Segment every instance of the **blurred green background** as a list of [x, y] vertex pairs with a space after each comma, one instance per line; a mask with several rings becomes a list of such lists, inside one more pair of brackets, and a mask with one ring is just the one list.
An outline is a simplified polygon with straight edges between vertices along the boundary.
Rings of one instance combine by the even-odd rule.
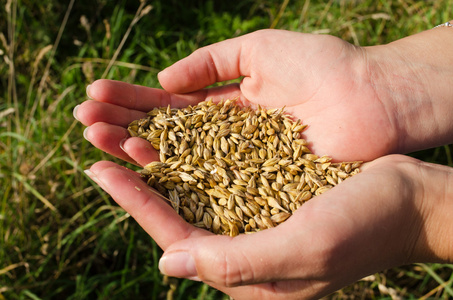
[[[85, 99], [85, 87], [95, 79], [108, 78], [159, 88], [156, 73], [202, 46], [264, 28], [275, 28], [338, 36], [354, 44], [363, 46], [387, 43], [399, 38], [425, 30], [453, 18], [453, 1], [394, 1], [390, 0], [324, 1], [251, 0], [233, 1], [124, 1], [91, 0], [65, 1], [8, 0], [0, 2], [0, 295], [1, 299], [229, 299], [225, 295], [201, 283], [163, 277], [156, 268], [161, 251], [147, 234], [82, 172], [97, 160], [115, 160], [92, 146], [82, 138], [83, 126], [72, 119], [72, 109]], [[418, 264], [381, 271], [327, 297], [333, 299], [417, 299], [453, 297], [453, 265]], [[452, 166], [452, 145], [410, 154], [426, 161]]]

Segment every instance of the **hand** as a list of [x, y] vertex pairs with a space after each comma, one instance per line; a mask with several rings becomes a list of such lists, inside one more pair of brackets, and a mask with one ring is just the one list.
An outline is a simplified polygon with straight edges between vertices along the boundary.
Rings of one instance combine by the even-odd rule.
[[[122, 206], [143, 227], [165, 252], [160, 262], [161, 271], [171, 276], [184, 277], [203, 281], [237, 299], [301, 299], [322, 297], [365, 276], [390, 267], [413, 262], [453, 261], [452, 245], [453, 229], [450, 214], [453, 198], [453, 188], [447, 186], [452, 174], [452, 168], [423, 163], [403, 156], [388, 156], [367, 164], [360, 173], [348, 179], [331, 190], [307, 202], [284, 223], [274, 228], [251, 234], [234, 237], [217, 236], [186, 223], [166, 202], [155, 195], [136, 173], [109, 162], [98, 162], [89, 171], [90, 176]], [[134, 151], [128, 151], [131, 157], [136, 157]]]
[[[376, 93], [368, 74], [368, 62], [363, 48], [357, 47], [331, 36], [303, 34], [294, 32], [265, 30], [222, 42], [197, 50], [191, 55], [158, 74], [160, 82], [166, 91], [130, 85], [124, 83], [104, 80], [94, 82], [88, 92], [93, 99], [82, 104], [77, 111], [77, 117], [86, 125], [91, 126], [86, 136], [97, 147], [123, 159], [130, 160], [118, 146], [121, 140], [128, 136], [124, 127], [133, 120], [141, 117], [155, 106], [184, 106], [213, 97], [217, 99], [238, 97], [243, 105], [259, 105], [267, 107], [282, 107], [309, 126], [304, 133], [312, 151], [320, 155], [328, 155], [337, 160], [371, 160], [380, 156], [397, 151], [397, 126], [392, 103], [383, 102]], [[202, 89], [216, 82], [233, 79], [244, 76], [242, 83], [213, 88]]]
[[[434, 34], [424, 34], [386, 46], [359, 48], [331, 36], [320, 36], [278, 31], [262, 31], [203, 48], [158, 74], [165, 91], [110, 81], [95, 81], [88, 92], [93, 99], [83, 103], [74, 113], [89, 128], [85, 135], [95, 146], [116, 156], [142, 165], [158, 157], [145, 140], [129, 138], [125, 126], [156, 106], [184, 106], [213, 97], [217, 99], [238, 97], [243, 104], [277, 107], [285, 106], [288, 111], [309, 125], [305, 135], [315, 153], [332, 155], [336, 160], [370, 160], [385, 154], [413, 150], [444, 142], [449, 138], [451, 102], [438, 100], [450, 99], [445, 83], [448, 76], [441, 76], [434, 84], [428, 80], [427, 72], [412, 76], [417, 68], [406, 59], [399, 59], [415, 46], [421, 47], [418, 41]], [[448, 185], [449, 168], [425, 164], [397, 156], [377, 160], [364, 169], [363, 173], [349, 179], [334, 189], [310, 201], [285, 223], [274, 229], [235, 238], [216, 236], [187, 224], [167, 205], [153, 194], [135, 173], [107, 162], [100, 162], [91, 168], [92, 177], [144, 227], [165, 251], [160, 267], [168, 275], [200, 279], [237, 298], [251, 297], [319, 297], [377, 270], [414, 261], [452, 261], [451, 250], [453, 231], [449, 215], [453, 194]], [[244, 76], [241, 83], [222, 87], [201, 89], [218, 81], [233, 79]], [[427, 70], [440, 70], [439, 75], [448, 75], [449, 69], [432, 67]], [[398, 73], [399, 68], [390, 68], [396, 61], [403, 71]], [[447, 31], [438, 31], [443, 37]], [[438, 91], [443, 97], [435, 97]]]

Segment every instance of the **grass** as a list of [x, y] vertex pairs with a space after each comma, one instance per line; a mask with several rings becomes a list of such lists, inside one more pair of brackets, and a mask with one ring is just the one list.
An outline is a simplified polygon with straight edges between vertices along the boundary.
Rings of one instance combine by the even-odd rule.
[[[0, 299], [228, 299], [223, 294], [205, 285], [189, 281], [163, 277], [156, 268], [161, 251], [139, 226], [103, 192], [83, 174], [83, 170], [100, 159], [115, 160], [92, 146], [82, 138], [83, 127], [72, 119], [72, 108], [85, 99], [85, 86], [97, 78], [110, 78], [159, 88], [156, 73], [202, 46], [262, 28], [277, 28], [297, 31], [333, 34], [359, 46], [382, 44], [430, 28], [453, 17], [453, 0], [424, 1], [372, 0], [352, 1], [301, 1], [251, 0], [220, 2], [216, 1], [115, 1], [100, 0], [58, 1], [8, 0], [0, 8], [0, 184]], [[333, 299], [360, 298], [364, 299], [431, 298], [447, 299], [453, 296], [453, 265], [417, 264], [387, 270], [368, 277], [329, 296]], [[449, 145], [412, 154], [423, 160], [453, 166], [452, 146]]]

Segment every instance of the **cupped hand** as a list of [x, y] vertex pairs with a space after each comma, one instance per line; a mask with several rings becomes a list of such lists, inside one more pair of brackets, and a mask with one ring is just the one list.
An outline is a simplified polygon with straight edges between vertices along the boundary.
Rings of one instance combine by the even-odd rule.
[[[102, 80], [94, 82], [89, 89], [89, 94], [94, 100], [87, 101], [77, 108], [76, 117], [89, 127], [85, 135], [96, 147], [126, 160], [131, 160], [119, 146], [120, 141], [129, 137], [124, 127], [133, 120], [142, 117], [154, 107], [171, 105], [181, 107], [211, 98], [215, 100], [237, 97], [242, 105], [262, 106], [271, 108], [282, 107], [309, 126], [304, 133], [312, 151], [320, 155], [328, 155], [337, 160], [369, 160], [397, 151], [397, 126], [394, 107], [376, 94], [369, 72], [366, 50], [352, 45], [335, 37], [324, 35], [316, 35], [274, 30], [263, 30], [202, 48], [161, 72], [158, 77], [164, 90], [150, 88], [113, 81]], [[241, 83], [209, 88], [212, 84], [242, 77]]]
[[[106, 191], [136, 220], [165, 251], [160, 263], [160, 270], [167, 275], [203, 281], [237, 299], [302, 299], [322, 297], [365, 276], [387, 268], [416, 261], [431, 261], [448, 260], [449, 244], [439, 247], [439, 242], [451, 239], [453, 231], [448, 222], [449, 216], [443, 205], [445, 190], [436, 190], [438, 186], [446, 185], [451, 174], [451, 168], [427, 164], [407, 157], [395, 155], [382, 158], [367, 164], [360, 173], [348, 179], [329, 191], [312, 199], [303, 205], [288, 220], [276, 227], [256, 233], [231, 237], [215, 235], [186, 223], [167, 203], [152, 192], [136, 173], [109, 162], [99, 162], [92, 166], [88, 173]], [[132, 148], [128, 152], [135, 160], [135, 154]], [[451, 203], [453, 192], [448, 188]]]
[[[369, 163], [362, 172], [305, 204], [282, 225], [257, 233], [233, 238], [215, 235], [190, 225], [180, 218], [166, 202], [155, 195], [136, 173], [109, 162], [98, 162], [88, 172], [125, 210], [129, 212], [165, 251], [160, 264], [161, 270], [168, 275], [202, 280], [237, 299], [263, 298], [276, 299], [318, 298], [368, 274], [393, 266], [416, 261], [453, 261], [451, 250], [453, 231], [450, 214], [453, 196], [453, 189], [448, 184], [452, 172], [450, 168], [427, 164], [401, 156], [388, 156]], [[377, 57], [382, 46], [372, 51], [351, 45], [335, 37], [265, 30], [202, 48], [160, 73], [159, 80], [164, 90], [104, 80], [94, 82], [88, 92], [92, 99], [80, 104], [74, 115], [89, 128], [84, 135], [97, 147], [122, 159], [142, 165], [157, 158], [156, 153], [146, 141], [130, 137], [125, 128], [129, 122], [144, 116], [146, 112], [157, 106], [183, 107], [207, 99], [238, 98], [241, 105], [259, 105], [267, 107], [282, 107], [309, 126], [304, 133], [315, 154], [332, 156], [336, 160], [371, 160], [386, 154], [414, 148], [399, 147], [398, 135], [404, 125], [397, 117], [404, 112], [376, 90], [381, 90], [370, 71], [370, 55]], [[210, 88], [211, 84], [242, 77], [242, 83]], [[405, 119], [413, 124], [419, 127], [420, 119]], [[414, 107], [412, 103], [399, 103], [399, 107]], [[389, 90], [401, 90], [396, 83]], [[413, 143], [426, 139], [415, 138]]]

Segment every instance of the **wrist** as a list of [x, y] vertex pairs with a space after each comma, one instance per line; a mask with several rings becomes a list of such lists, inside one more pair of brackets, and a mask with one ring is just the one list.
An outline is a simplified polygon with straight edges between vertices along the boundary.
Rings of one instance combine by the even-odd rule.
[[416, 174], [418, 183], [423, 188], [423, 193], [419, 198], [419, 208], [420, 216], [423, 221], [420, 233], [414, 248], [414, 262], [428, 262], [453, 263], [453, 224], [452, 220], [453, 208], [453, 188], [451, 184], [453, 176], [453, 168], [444, 166], [421, 162], [417, 165], [418, 169], [412, 174]]
[[377, 96], [387, 109], [390, 121], [393, 125], [397, 139], [394, 146], [394, 152], [405, 153], [453, 142], [452, 136], [453, 128], [453, 91], [451, 82], [453, 77], [453, 52], [448, 50], [453, 48], [453, 28], [442, 27], [426, 31], [385, 45], [368, 47], [364, 48], [366, 53], [369, 78]]
[[[441, 263], [453, 263], [453, 257], [453, 187], [451, 183], [453, 176], [453, 168], [424, 162], [410, 157], [399, 155], [390, 155], [378, 159], [367, 165], [363, 173], [370, 173], [374, 166], [386, 178], [385, 187], [390, 182], [390, 194], [384, 195], [386, 189], [382, 189], [383, 202], [380, 208], [391, 207], [393, 217], [388, 224], [390, 229], [386, 234], [389, 238], [387, 249], [387, 254], [396, 259], [390, 265], [408, 264], [417, 262], [424, 263], [434, 262]], [[391, 245], [397, 247], [392, 249]]]

